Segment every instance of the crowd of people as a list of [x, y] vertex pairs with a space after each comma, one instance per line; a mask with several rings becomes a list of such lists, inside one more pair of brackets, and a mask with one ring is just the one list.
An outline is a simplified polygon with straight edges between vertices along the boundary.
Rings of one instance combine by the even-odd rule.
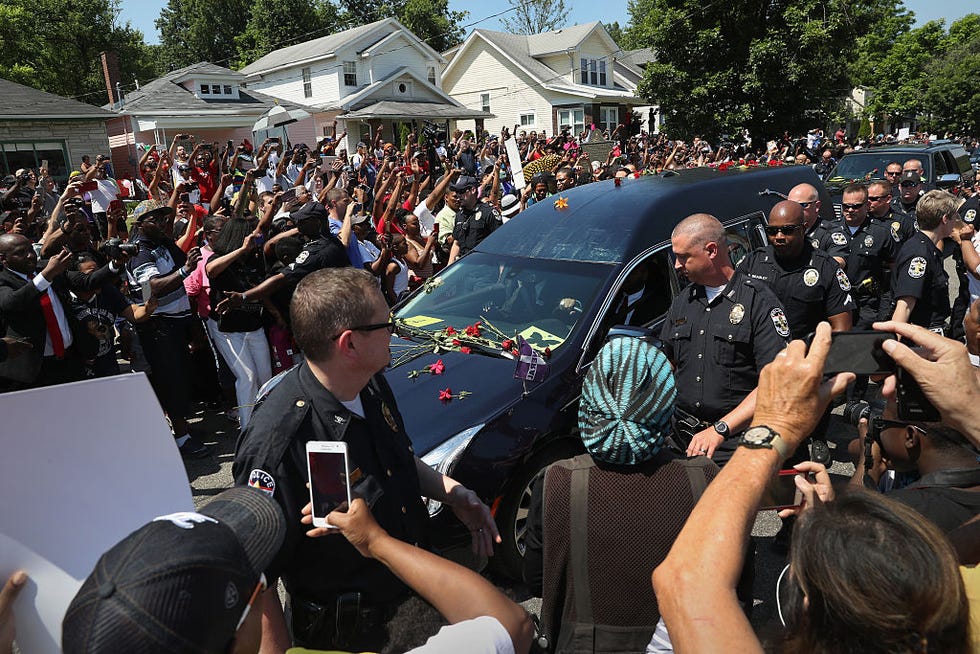
[[[504, 129], [499, 135], [422, 131], [397, 148], [380, 131], [348, 153], [339, 134], [308, 147], [270, 138], [259, 144], [206, 143], [178, 134], [168, 150], [146, 149], [135, 181], [116, 181], [107, 156], [85, 159], [60, 190], [45, 170], [23, 170], [4, 182], [0, 242], [0, 393], [120, 374], [120, 358], [148, 375], [183, 457], [207, 457], [208, 449], [186, 421], [193, 403], [203, 402], [241, 426], [233, 471], [237, 486], [197, 513], [158, 518], [107, 552], [72, 603], [64, 622], [64, 651], [286, 651], [289, 647], [357, 651], [644, 651], [780, 651], [969, 652], [980, 643], [977, 562], [980, 466], [975, 413], [980, 405], [980, 238], [974, 226], [980, 195], [971, 180], [948, 190], [929, 188], [918, 159], [890, 162], [882, 178], [844, 187], [840, 220], [822, 221], [819, 182], [788, 188], [763, 227], [769, 244], [733, 261], [725, 229], [713, 215], [693, 212], [671, 234], [674, 268], [689, 284], [673, 299], [655, 347], [643, 339], [619, 338], [608, 341], [587, 371], [579, 407], [579, 429], [585, 454], [553, 464], [532, 487], [524, 579], [543, 600], [540, 625], [482, 577], [426, 551], [428, 517], [422, 497], [449, 506], [469, 533], [477, 556], [491, 556], [500, 539], [492, 512], [471, 490], [418, 459], [382, 372], [390, 362], [391, 307], [527, 208], [576, 186], [692, 167], [812, 165], [819, 176], [853, 145], [816, 133], [767, 142], [685, 143], [620, 127], [609, 133], [542, 135]], [[752, 569], [749, 535], [766, 486], [785, 467], [811, 475], [793, 477], [806, 501], [782, 512], [789, 562], [776, 593], [784, 628], [762, 642], [750, 626]], [[328, 517], [333, 528], [311, 527], [305, 445], [318, 440], [347, 442], [354, 502]], [[882, 350], [905, 372], [901, 380], [822, 374], [832, 335], [857, 329], [897, 334]], [[872, 400], [847, 455], [856, 470], [850, 483], [831, 483], [827, 440], [832, 396]], [[900, 419], [899, 405], [914, 379], [940, 419]], [[0, 593], [0, 652], [12, 640], [8, 607], [27, 578], [18, 572]], [[956, 259], [961, 294], [951, 303], [944, 261]], [[257, 390], [276, 373], [290, 371], [257, 407]], [[167, 598], [196, 589], [201, 599], [173, 608]], [[621, 322], [646, 322], [631, 300]], [[611, 145], [603, 161], [591, 158], [596, 142]], [[106, 588], [140, 588], [125, 600]], [[213, 575], [187, 574], [202, 559]], [[274, 582], [282, 579], [289, 597], [284, 608]], [[142, 199], [128, 210], [121, 187]], [[505, 154], [513, 139], [521, 165]]]

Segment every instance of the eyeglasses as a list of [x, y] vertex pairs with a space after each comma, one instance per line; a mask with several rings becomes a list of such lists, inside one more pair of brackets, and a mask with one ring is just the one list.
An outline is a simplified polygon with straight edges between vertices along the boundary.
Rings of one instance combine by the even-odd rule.
[[875, 196], [868, 195], [868, 201], [872, 202], [876, 202], [884, 199], [888, 197], [887, 195]]
[[904, 181], [900, 183], [901, 188], [906, 188], [915, 187], [920, 185], [920, 182], [912, 181]]
[[869, 434], [880, 446], [881, 442], [880, 437], [883, 430], [895, 428], [904, 429], [910, 427], [924, 434], [929, 432], [918, 425], [910, 423], [890, 420], [879, 417], [873, 417], [869, 423]]
[[346, 330], [344, 330], [331, 338], [331, 340], [336, 340], [346, 331], [374, 331], [382, 329], [387, 329], [390, 335], [394, 333], [396, 326], [395, 319], [390, 317], [387, 322], [369, 324], [365, 325], [351, 327]]
[[842, 203], [842, 209], [845, 211], [856, 211], [864, 207], [866, 203], [862, 202], [863, 203], [851, 203], [853, 204], [846, 203]]
[[887, 171], [886, 170], [885, 175], [890, 176], [896, 176], [901, 175], [901, 171]]
[[254, 589], [239, 621], [236, 627], [236, 631], [240, 628], [247, 618], [258, 596], [267, 589], [268, 585], [266, 577], [263, 571], [260, 575], [259, 580]]
[[798, 202], [798, 203], [803, 209], [807, 209], [810, 205], [815, 203], [818, 200], [812, 200], [814, 201]]
[[776, 234], [791, 235], [799, 229], [803, 228], [804, 224], [792, 224], [790, 225], [784, 225], [778, 226], [768, 225], [763, 228], [768, 236], [775, 236]]

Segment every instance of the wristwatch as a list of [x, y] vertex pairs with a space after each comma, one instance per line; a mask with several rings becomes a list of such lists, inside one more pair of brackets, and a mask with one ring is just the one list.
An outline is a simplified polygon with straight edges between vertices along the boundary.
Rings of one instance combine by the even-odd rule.
[[787, 458], [791, 453], [786, 443], [776, 431], [766, 425], [752, 426], [744, 432], [739, 440], [738, 445], [753, 449], [775, 449], [783, 458]]
[[713, 424], [714, 430], [725, 439], [727, 439], [731, 436], [729, 425], [723, 420], [719, 420]]

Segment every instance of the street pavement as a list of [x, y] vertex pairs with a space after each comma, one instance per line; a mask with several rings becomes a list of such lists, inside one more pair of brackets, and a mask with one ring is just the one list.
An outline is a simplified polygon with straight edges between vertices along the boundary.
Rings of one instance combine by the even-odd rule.
[[[222, 491], [232, 486], [233, 482], [231, 469], [238, 430], [236, 425], [217, 412], [199, 407], [189, 419], [192, 431], [212, 449], [207, 458], [184, 461], [197, 508]], [[758, 514], [752, 533], [756, 552], [753, 591], [754, 603], [751, 622], [761, 634], [778, 621], [775, 605], [775, 587], [778, 576], [785, 564], [785, 555], [773, 547], [774, 538], [782, 523], [774, 511], [763, 511]], [[528, 610], [536, 614], [540, 613], [541, 599], [531, 596], [524, 585], [490, 574], [490, 578], [498, 585], [508, 590]], [[840, 420], [841, 407], [837, 407], [828, 432], [832, 447], [844, 448], [849, 440], [857, 437], [856, 430]], [[835, 482], [846, 483], [853, 471], [853, 465], [835, 460], [830, 472]], [[623, 525], [623, 533], [629, 533], [629, 525]]]

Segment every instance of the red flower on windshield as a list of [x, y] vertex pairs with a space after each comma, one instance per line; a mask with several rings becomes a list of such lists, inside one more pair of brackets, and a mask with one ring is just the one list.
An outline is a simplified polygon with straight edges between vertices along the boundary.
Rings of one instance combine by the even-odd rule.
[[453, 396], [451, 388], [446, 388], [439, 391], [439, 400], [446, 402], [453, 400]]
[[466, 346], [462, 346], [461, 348], [460, 346], [460, 352], [464, 354], [470, 354], [471, 352], [471, 348]]
[[452, 326], [448, 326], [447, 328], [446, 326], [445, 333], [448, 335], [453, 335], [458, 333], [456, 329]]
[[465, 334], [472, 337], [481, 337], [481, 330], [480, 328], [481, 322], [476, 322], [476, 323], [465, 328]]
[[501, 348], [505, 350], [510, 350], [512, 349], [514, 345], [514, 341], [511, 339], [506, 339], [508, 340], [504, 340], [501, 344]]
[[429, 373], [435, 375], [440, 375], [444, 373], [445, 367], [444, 362], [440, 359], [434, 363], [429, 365], [428, 367]]

